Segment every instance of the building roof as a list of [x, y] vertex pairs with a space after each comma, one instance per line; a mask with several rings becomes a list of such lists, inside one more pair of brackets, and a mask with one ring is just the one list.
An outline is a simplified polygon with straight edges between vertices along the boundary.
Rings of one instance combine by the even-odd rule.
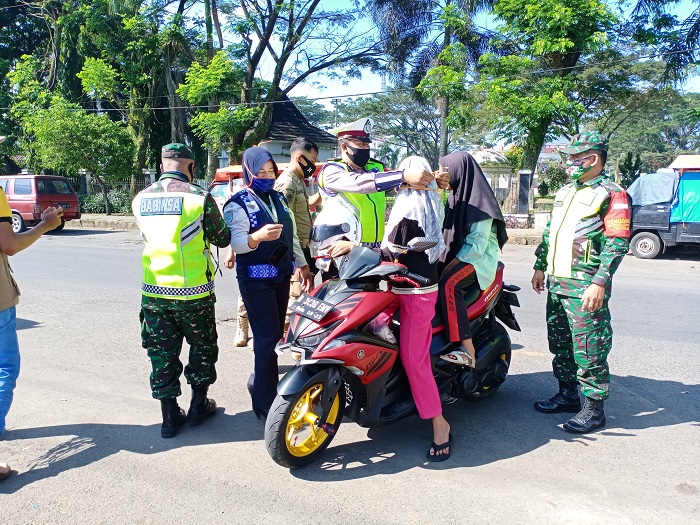
[[669, 168], [680, 170], [700, 170], [700, 155], [680, 155], [670, 164]]
[[299, 137], [304, 137], [318, 144], [335, 144], [337, 141], [337, 137], [323, 130], [312, 125], [308, 121], [287, 96], [283, 95], [282, 101], [276, 102], [273, 106], [271, 126], [265, 138], [271, 140], [292, 141]]

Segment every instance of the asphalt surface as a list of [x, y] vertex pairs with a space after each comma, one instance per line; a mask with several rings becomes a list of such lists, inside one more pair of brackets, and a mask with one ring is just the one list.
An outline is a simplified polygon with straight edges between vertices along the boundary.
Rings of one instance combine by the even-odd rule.
[[[254, 361], [251, 350], [234, 348], [236, 289], [234, 272], [225, 270], [217, 285], [217, 316], [220, 341], [219, 380], [210, 390], [222, 413], [198, 428], [185, 427], [175, 439], [164, 440], [159, 437], [160, 410], [148, 387], [149, 362], [140, 344], [138, 316], [141, 244], [137, 233], [67, 229], [61, 234], [49, 235], [10, 260], [23, 293], [18, 310], [22, 370], [4, 441], [0, 441], [0, 461], [8, 461], [18, 473], [0, 484], [0, 522], [10, 524], [39, 523], [458, 523], [697, 524], [700, 520], [700, 345], [698, 338], [700, 256], [684, 253], [646, 262], [628, 256], [617, 273], [611, 305], [615, 335], [611, 356], [612, 394], [606, 405], [608, 424], [603, 432], [576, 437], [560, 429], [567, 415], [543, 415], [532, 410], [532, 402], [555, 393], [544, 323], [544, 298], [529, 289], [534, 246], [505, 246], [506, 280], [523, 288], [516, 314], [524, 332], [511, 333], [514, 345], [511, 374], [496, 396], [480, 403], [459, 402], [445, 409], [455, 439], [451, 460], [437, 465], [423, 459], [432, 437], [430, 424], [413, 417], [395, 425], [367, 431], [346, 420], [321, 461], [290, 472], [271, 461], [262, 443], [263, 425], [252, 413], [245, 383]], [[280, 360], [282, 372], [291, 365], [291, 357]]]

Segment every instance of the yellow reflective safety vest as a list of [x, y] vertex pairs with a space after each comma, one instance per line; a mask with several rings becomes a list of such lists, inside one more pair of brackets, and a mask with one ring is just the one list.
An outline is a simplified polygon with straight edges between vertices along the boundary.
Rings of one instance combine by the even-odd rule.
[[578, 186], [574, 183], [569, 183], [557, 192], [549, 225], [549, 247], [547, 255], [547, 270], [551, 277], [583, 279], [580, 271], [573, 275], [572, 268], [574, 261], [574, 253], [583, 250], [584, 255], [591, 237], [603, 234], [603, 221], [598, 215], [602, 205], [609, 197], [611, 184], [599, 184], [592, 186]]
[[[359, 219], [361, 226], [361, 243], [375, 245], [381, 242], [384, 236], [386, 201], [386, 192], [378, 192], [367, 194], [348, 192], [340, 192], [325, 199], [322, 206], [341, 206], [351, 211]], [[377, 161], [371, 160], [364, 166], [365, 171], [384, 172], [384, 165]], [[328, 163], [343, 166], [346, 171], [351, 170], [343, 161], [333, 160]], [[323, 180], [319, 184], [323, 189]]]
[[132, 204], [133, 212], [138, 222], [145, 244], [142, 257], [143, 277], [142, 292], [144, 296], [184, 301], [198, 299], [211, 295], [214, 289], [214, 268], [210, 256], [210, 247], [204, 232], [204, 209], [207, 191], [197, 185], [174, 178], [165, 177], [137, 194]]

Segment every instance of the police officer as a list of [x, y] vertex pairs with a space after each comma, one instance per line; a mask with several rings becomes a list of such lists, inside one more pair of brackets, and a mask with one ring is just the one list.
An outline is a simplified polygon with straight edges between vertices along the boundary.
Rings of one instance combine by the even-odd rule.
[[[630, 204], [626, 192], [608, 178], [604, 171], [607, 154], [607, 141], [597, 132], [586, 132], [573, 138], [571, 145], [562, 151], [568, 155], [567, 170], [573, 180], [557, 193], [550, 222], [544, 232], [543, 239], [536, 251], [537, 259], [531, 285], [538, 294], [544, 290], [546, 271], [548, 292], [546, 309], [549, 347], [553, 357], [553, 372], [559, 383], [559, 392], [548, 400], [535, 402], [535, 410], [546, 413], [569, 412], [578, 413], [563, 425], [564, 430], [573, 433], [588, 433], [605, 426], [604, 400], [608, 398], [609, 372], [607, 357], [612, 345], [612, 331], [608, 306], [612, 285], [612, 277], [628, 250], [630, 231]], [[585, 402], [582, 408], [577, 389], [579, 385]]]
[[243, 298], [253, 333], [254, 371], [249, 379], [248, 386], [252, 401], [252, 408], [258, 418], [266, 418], [277, 392], [278, 376], [278, 358], [274, 348], [282, 337], [291, 279], [295, 274], [304, 290], [308, 289], [311, 279], [310, 270], [296, 235], [293, 216], [286, 204], [284, 196], [273, 189], [278, 173], [277, 166], [268, 150], [258, 146], [245, 150], [242, 157], [243, 176], [247, 187], [233, 196], [224, 207], [224, 216], [231, 233], [231, 251], [225, 260], [225, 265], [231, 269], [235, 258], [236, 272], [240, 293]]
[[[370, 157], [371, 134], [373, 123], [370, 118], [363, 118], [330, 131], [337, 135], [341, 158], [328, 162], [319, 173], [319, 186], [324, 193], [323, 200], [324, 208], [351, 210], [360, 220], [362, 232], [360, 244], [375, 249], [379, 249], [384, 233], [386, 201], [385, 191], [396, 189], [403, 183], [418, 189], [424, 189], [435, 178], [432, 174], [419, 167], [412, 167], [406, 170], [385, 171], [383, 165]], [[339, 240], [335, 242], [327, 254], [332, 257], [337, 257], [346, 253], [355, 246], [355, 242]]]
[[[192, 183], [194, 172], [194, 154], [185, 144], [172, 143], [162, 147], [162, 174], [159, 180], [139, 193], [132, 204], [145, 244], [142, 260], [143, 272], [141, 321], [142, 325], [142, 346], [147, 350], [152, 366], [150, 381], [153, 397], [161, 401], [163, 421], [160, 434], [164, 438], [173, 438], [184, 421], [197, 424], [216, 413], [216, 403], [207, 397], [208, 388], [216, 379], [215, 363], [218, 357], [217, 335], [215, 321], [214, 267], [210, 255], [210, 243], [222, 248], [229, 245], [230, 234], [214, 200], [207, 191]], [[181, 393], [179, 378], [183, 370], [180, 355], [184, 337], [190, 346], [189, 363], [183, 371], [188, 383], [192, 385], [192, 399], [186, 418], [176, 399]]]

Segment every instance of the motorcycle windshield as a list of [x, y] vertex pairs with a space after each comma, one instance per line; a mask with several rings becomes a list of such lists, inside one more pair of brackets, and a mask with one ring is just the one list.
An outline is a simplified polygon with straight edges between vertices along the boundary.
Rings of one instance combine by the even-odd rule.
[[319, 242], [335, 236], [342, 236], [350, 231], [350, 225], [346, 223], [332, 225], [326, 224], [314, 225], [312, 229], [311, 238], [312, 241]]
[[339, 276], [341, 280], [346, 280], [358, 278], [368, 271], [377, 266], [381, 263], [381, 257], [379, 253], [375, 252], [368, 248], [364, 247], [359, 247], [350, 251], [345, 262], [339, 269]]

